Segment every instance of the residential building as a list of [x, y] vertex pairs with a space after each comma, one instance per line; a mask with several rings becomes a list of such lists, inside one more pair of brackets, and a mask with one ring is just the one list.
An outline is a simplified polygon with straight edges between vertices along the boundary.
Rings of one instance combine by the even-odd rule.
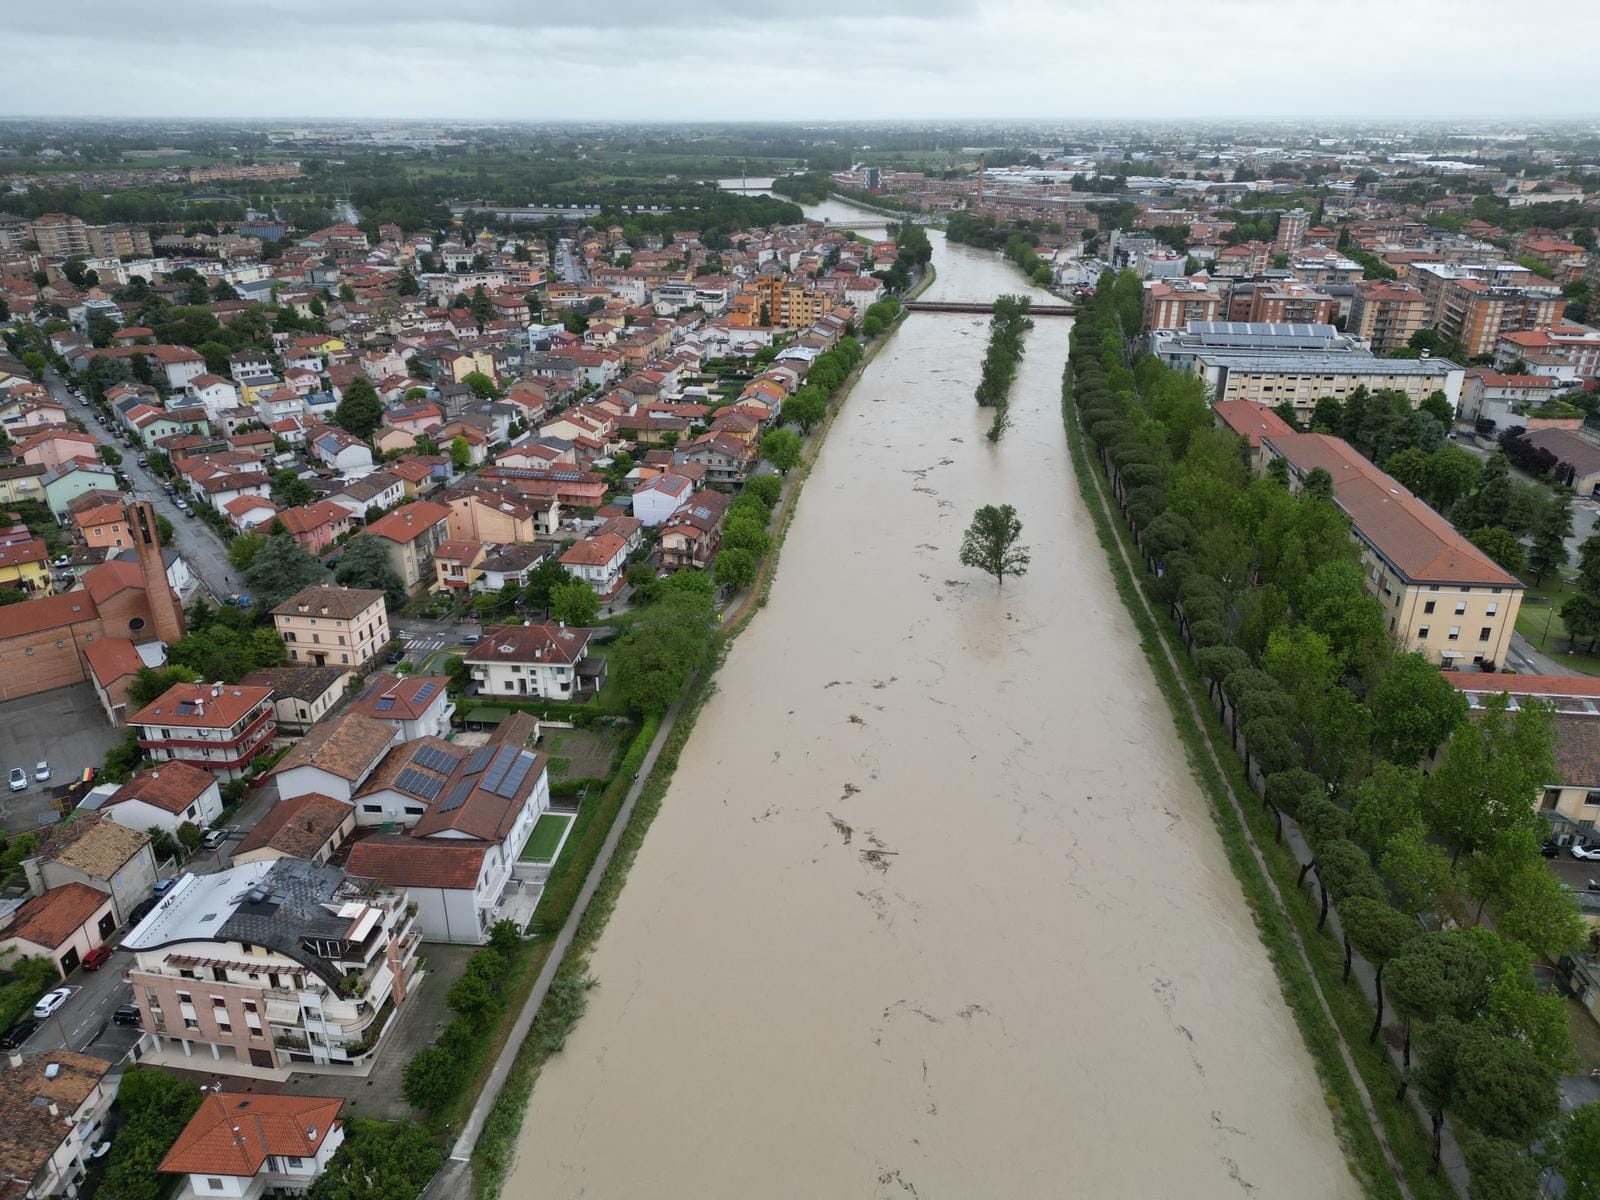
[[403, 676], [381, 672], [374, 675], [351, 705], [351, 711], [391, 725], [399, 730], [402, 742], [430, 736], [443, 738], [448, 735], [455, 708], [448, 695], [448, 676]]
[[253, 760], [268, 751], [276, 729], [271, 688], [218, 683], [210, 684], [177, 684], [129, 718], [129, 725], [136, 730], [140, 746], [154, 762], [186, 762], [228, 781], [243, 775]]
[[68, 882], [31, 897], [0, 920], [0, 955], [47, 958], [54, 964], [60, 978], [65, 979], [91, 951], [102, 945], [115, 930], [117, 922], [111, 895], [85, 883]]
[[1281, 437], [1296, 432], [1271, 408], [1248, 401], [1218, 401], [1212, 408], [1215, 424], [1220, 428], [1226, 428], [1246, 439], [1249, 445], [1253, 470], [1259, 473], [1265, 470], [1267, 459], [1262, 440], [1267, 436]]
[[1146, 281], [1143, 288], [1144, 306], [1142, 327], [1144, 331], [1181, 329], [1191, 321], [1209, 322], [1222, 319], [1224, 299], [1222, 290], [1203, 277]]
[[42, 539], [34, 538], [8, 545], [0, 546], [0, 587], [13, 589], [29, 595], [46, 596], [52, 591], [49, 559], [46, 544]]
[[240, 683], [270, 687], [273, 692], [275, 714], [280, 734], [303, 735], [335, 708], [343, 698], [356, 676], [344, 667], [301, 665], [267, 668], [241, 676]]
[[358, 713], [347, 711], [319, 723], [289, 751], [274, 773], [282, 798], [318, 791], [339, 800], [349, 800], [382, 760], [389, 747], [397, 740], [398, 732], [392, 725]]
[[693, 482], [684, 476], [668, 472], [657, 475], [645, 481], [632, 494], [632, 514], [647, 527], [656, 528], [666, 523], [694, 492]]
[[360, 840], [351, 850], [349, 871], [402, 889], [418, 909], [418, 926], [427, 940], [473, 943], [486, 941], [494, 924], [504, 917], [522, 925], [531, 914], [535, 896], [521, 888], [516, 878], [519, 855], [540, 814], [549, 808], [547, 759], [520, 744], [538, 724], [525, 714], [515, 714], [496, 730], [495, 741], [468, 752], [431, 737], [398, 747], [356, 803], [406, 814], [396, 818], [411, 825], [406, 835], [380, 834]]
[[625, 581], [624, 572], [627, 563], [628, 547], [621, 537], [607, 533], [598, 533], [591, 537], [580, 539], [561, 555], [559, 562], [570, 575], [589, 584], [603, 601], [612, 600], [622, 589]]
[[[434, 563], [437, 588], [464, 594], [480, 591], [479, 582], [482, 576], [481, 565], [489, 549], [488, 543], [473, 540], [451, 538], [440, 544], [434, 555]], [[452, 504], [452, 513], [456, 511]]]
[[331, 499], [325, 499], [306, 505], [283, 510], [277, 515], [296, 542], [303, 546], [312, 554], [317, 554], [331, 545], [352, 526], [353, 514], [350, 508]]
[[1564, 389], [1561, 381], [1549, 375], [1508, 375], [1487, 368], [1475, 367], [1467, 370], [1463, 397], [1457, 412], [1457, 420], [1465, 422], [1492, 422], [1495, 426], [1503, 428], [1518, 424], [1526, 425], [1526, 415], [1530, 409], [1554, 397]]
[[0, 1126], [0, 1161], [5, 1167], [5, 1181], [0, 1194], [8, 1200], [78, 1196], [96, 1152], [105, 1141], [106, 1123], [122, 1074], [113, 1072], [115, 1064], [65, 1049], [48, 1051], [25, 1058], [14, 1054], [8, 1067], [0, 1072], [0, 1111], [6, 1115]]
[[1291, 255], [1298, 251], [1303, 243], [1311, 214], [1300, 207], [1281, 213], [1274, 243], [1274, 249], [1278, 254]]
[[1390, 635], [1402, 650], [1419, 652], [1447, 667], [1472, 665], [1486, 672], [1504, 663], [1525, 587], [1458, 532], [1437, 512], [1338, 438], [1320, 434], [1293, 434], [1263, 437], [1267, 458], [1282, 458], [1289, 468], [1291, 487], [1297, 490], [1311, 471], [1322, 468], [1332, 475], [1335, 505], [1350, 518], [1368, 591], [1384, 605]]
[[341, 587], [322, 584], [305, 587], [271, 610], [279, 638], [284, 642], [290, 662], [318, 666], [334, 666], [347, 670], [359, 670], [382, 653], [391, 638], [385, 594], [382, 590]]
[[124, 922], [135, 906], [147, 898], [158, 874], [148, 832], [129, 828], [90, 809], [78, 809], [69, 820], [52, 825], [44, 833], [35, 854], [22, 862], [31, 893], [36, 896], [74, 881], [97, 889], [111, 897], [117, 924]]
[[383, 541], [392, 566], [407, 591], [414, 594], [432, 583], [434, 576], [432, 561], [434, 550], [449, 537], [450, 508], [432, 501], [420, 500], [401, 506], [367, 527], [367, 533]]
[[159, 829], [174, 837], [182, 825], [188, 823], [205, 830], [221, 814], [223, 806], [217, 777], [210, 770], [179, 760], [139, 772], [99, 804], [99, 812], [112, 820], [131, 829], [142, 830]]
[[215, 1092], [204, 1095], [199, 1108], [158, 1166], [160, 1173], [188, 1175], [185, 1197], [225, 1197], [231, 1200], [260, 1200], [265, 1196], [306, 1195], [345, 1138], [338, 1114], [344, 1103], [340, 1098], [252, 1093]]
[[1383, 354], [1406, 347], [1413, 336], [1426, 326], [1426, 302], [1422, 292], [1413, 285], [1375, 280], [1363, 280], [1355, 285], [1354, 297], [1345, 330], [1367, 341], [1373, 351]]
[[420, 940], [402, 895], [328, 865], [291, 858], [246, 863], [209, 875], [185, 874], [120, 946], [134, 957], [127, 973], [144, 1031], [141, 1062], [234, 1074], [242, 1067], [255, 1076], [282, 1080], [295, 1071], [366, 1074], [399, 1012], [419, 982], [416, 953]]
[[677, 511], [669, 522], [663, 526], [659, 547], [661, 565], [669, 571], [689, 568], [707, 569], [720, 545], [723, 521], [732, 499], [722, 493], [706, 491], [697, 494], [690, 502]]
[[1264, 355], [1217, 352], [1196, 355], [1193, 368], [1206, 382], [1216, 400], [1246, 400], [1272, 407], [1286, 401], [1294, 405], [1303, 423], [1308, 423], [1317, 400], [1325, 395], [1343, 399], [1360, 386], [1372, 391], [1387, 389], [1404, 392], [1414, 408], [1435, 391], [1441, 392], [1453, 407], [1458, 403], [1465, 377], [1464, 369], [1447, 359], [1382, 359], [1370, 356], [1297, 354]]
[[555, 624], [531, 624], [500, 626], [488, 628], [478, 642], [464, 657], [476, 692], [485, 696], [514, 696], [567, 701], [584, 699], [601, 689], [606, 671], [603, 658], [589, 658], [589, 646], [596, 630]]
[[1536, 448], [1550, 451], [1556, 458], [1557, 464], [1552, 473], [1552, 482], [1569, 486], [1576, 495], [1587, 497], [1600, 495], [1600, 445], [1596, 439], [1600, 434], [1587, 421], [1582, 431], [1559, 428], [1530, 429], [1525, 435], [1526, 440]]
[[235, 865], [287, 857], [321, 863], [328, 862], [355, 830], [355, 805], [315, 792], [278, 800], [232, 851], [231, 862]]

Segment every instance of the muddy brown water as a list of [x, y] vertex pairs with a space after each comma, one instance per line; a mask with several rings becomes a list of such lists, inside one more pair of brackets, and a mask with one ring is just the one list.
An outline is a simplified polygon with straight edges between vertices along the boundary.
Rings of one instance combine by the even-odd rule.
[[[769, 603], [732, 648], [595, 955], [589, 1010], [537, 1081], [505, 1197], [875, 1197], [928, 1200], [956, 1197], [1357, 1197], [1309, 1056], [1296, 1030], [1075, 490], [1058, 407], [1069, 322], [1040, 320], [1013, 393], [1013, 427], [996, 449], [971, 398], [986, 337], [983, 317], [911, 316], [855, 387], [804, 490]], [[1033, 568], [1001, 589], [957, 563], [959, 537], [977, 505], [1015, 504]], [[938, 279], [927, 299], [965, 300], [1024, 290], [1005, 262], [934, 235]]]

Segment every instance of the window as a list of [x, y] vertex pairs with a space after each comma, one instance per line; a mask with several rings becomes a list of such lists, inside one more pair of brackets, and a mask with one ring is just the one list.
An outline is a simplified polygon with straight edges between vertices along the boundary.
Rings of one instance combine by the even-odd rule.
[[1424, 607], [1424, 614], [1432, 614], [1435, 610], [1435, 601], [1430, 600], [1425, 602]]
[[1497, 615], [1498, 606], [1497, 602], [1490, 602], [1486, 608], [1486, 616], [1493, 617]]
[[1430, 626], [1425, 625], [1419, 627], [1417, 631], [1417, 635], [1419, 639], [1425, 639], [1429, 636], [1430, 630]]
[[1465, 601], [1459, 601], [1455, 606], [1455, 615], [1463, 615], [1466, 611], [1467, 606]]
[[1491, 627], [1486, 626], [1481, 628], [1479, 638], [1480, 642], [1486, 642], [1490, 640], [1492, 630]]
[[146, 624], [143, 618], [139, 617], [134, 617], [128, 623], [129, 630], [136, 632], [142, 630]]
[[218, 1191], [222, 1190], [223, 1182], [221, 1178], [207, 1177], [206, 1184], [208, 1189]]
[[1591, 790], [1586, 792], [1583, 802], [1585, 807], [1600, 806], [1600, 791]]
[[371, 814], [380, 814], [384, 811], [381, 804], [363, 804], [362, 808], [363, 812]]
[[1449, 631], [1448, 638], [1449, 640], [1454, 641], [1459, 639], [1460, 631], [1460, 626], [1452, 626]]

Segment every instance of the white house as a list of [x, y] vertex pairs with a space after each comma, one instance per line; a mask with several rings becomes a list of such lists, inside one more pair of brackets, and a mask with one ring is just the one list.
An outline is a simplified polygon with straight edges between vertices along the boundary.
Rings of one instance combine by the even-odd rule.
[[203, 373], [190, 380], [185, 389], [196, 404], [204, 405], [209, 420], [217, 421], [221, 413], [237, 408], [239, 401], [239, 389], [233, 381], [218, 375]]
[[448, 696], [448, 676], [401, 676], [381, 672], [374, 675], [351, 706], [351, 711], [394, 726], [400, 731], [401, 740], [407, 742], [424, 737], [446, 737], [455, 708]]
[[570, 574], [588, 583], [603, 600], [613, 598], [622, 589], [628, 548], [624, 539], [612, 533], [599, 533], [575, 542], [559, 559], [560, 564]]
[[361, 440], [342, 430], [329, 429], [313, 437], [310, 449], [316, 458], [332, 469], [344, 472], [371, 468], [373, 464], [371, 449]]
[[658, 527], [663, 524], [688, 500], [694, 490], [692, 481], [683, 476], [665, 472], [646, 481], [633, 493], [633, 515], [647, 527]]
[[393, 725], [350, 711], [318, 723], [284, 758], [275, 772], [281, 799], [315, 792], [348, 802], [367, 780], [400, 734]]
[[50, 1197], [78, 1195], [96, 1148], [105, 1141], [105, 1122], [122, 1078], [120, 1069], [113, 1075], [113, 1063], [63, 1049], [38, 1053], [24, 1059], [17, 1055], [8, 1069], [0, 1071], [0, 1112], [5, 1113], [5, 1166], [8, 1196]]
[[277, 515], [277, 506], [267, 497], [252, 493], [225, 502], [219, 506], [230, 525], [242, 532], [271, 522]]
[[156, 827], [175, 837], [181, 824], [192, 823], [203, 829], [220, 816], [223, 808], [218, 780], [213, 773], [176, 759], [139, 773], [103, 800], [99, 807], [103, 815], [129, 828], [147, 831]]
[[598, 689], [604, 677], [604, 660], [588, 658], [588, 645], [596, 630], [553, 624], [528, 624], [487, 628], [483, 637], [464, 657], [478, 692], [485, 696], [496, 695], [571, 700], [580, 698], [583, 692]]
[[222, 1197], [231, 1200], [256, 1200], [269, 1194], [306, 1195], [344, 1140], [344, 1128], [337, 1116], [344, 1102], [340, 1098], [257, 1093], [218, 1092], [205, 1094], [198, 1109], [158, 1167], [159, 1172], [188, 1175], [184, 1197]]

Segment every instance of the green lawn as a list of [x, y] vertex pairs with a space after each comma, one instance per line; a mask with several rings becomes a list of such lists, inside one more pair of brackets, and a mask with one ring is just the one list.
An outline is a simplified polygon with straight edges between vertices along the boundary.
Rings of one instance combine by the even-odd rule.
[[1516, 621], [1517, 631], [1537, 648], [1552, 656], [1561, 666], [1576, 673], [1600, 675], [1600, 653], [1572, 652], [1559, 611], [1560, 604], [1575, 590], [1568, 581], [1551, 578], [1541, 587], [1530, 587], [1525, 596]]
[[566, 829], [572, 818], [568, 813], [545, 813], [540, 816], [519, 856], [521, 860], [543, 863], [553, 861]]

